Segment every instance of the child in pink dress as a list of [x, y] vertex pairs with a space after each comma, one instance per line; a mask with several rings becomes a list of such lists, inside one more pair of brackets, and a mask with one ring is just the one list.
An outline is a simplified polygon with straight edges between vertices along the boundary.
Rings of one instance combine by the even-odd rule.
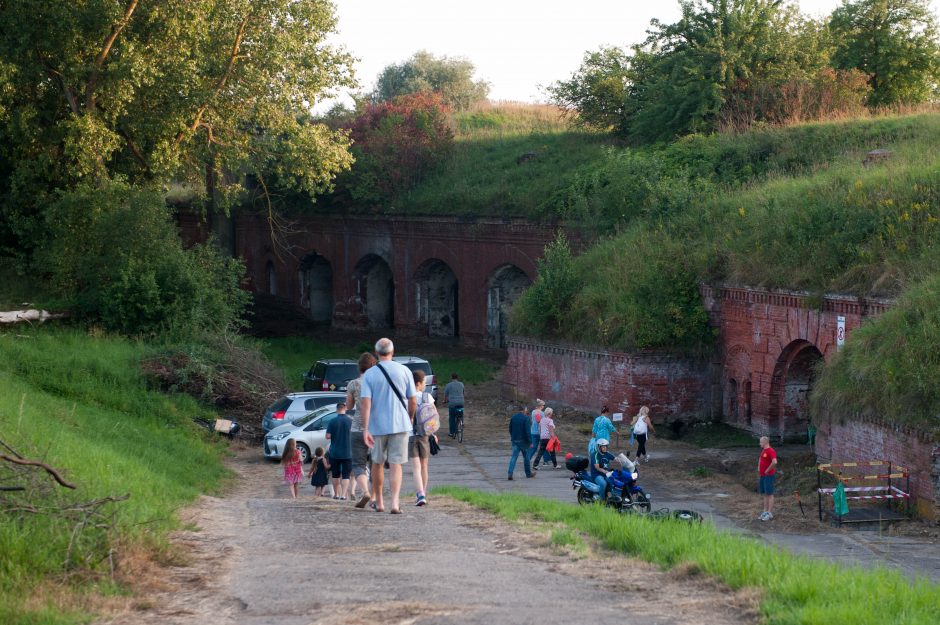
[[289, 484], [291, 490], [292, 498], [297, 498], [298, 494], [298, 485], [303, 478], [302, 459], [301, 453], [297, 448], [295, 439], [289, 439], [281, 456], [281, 462], [284, 466], [284, 481]]

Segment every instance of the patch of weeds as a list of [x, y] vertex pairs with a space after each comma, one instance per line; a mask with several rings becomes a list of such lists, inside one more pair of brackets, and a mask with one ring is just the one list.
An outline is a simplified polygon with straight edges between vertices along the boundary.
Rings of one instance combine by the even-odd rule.
[[681, 441], [703, 448], [711, 448], [756, 447], [758, 439], [748, 432], [733, 427], [724, 423], [714, 422], [695, 423], [681, 437]]
[[582, 543], [581, 538], [572, 530], [566, 528], [562, 529], [553, 529], [550, 538], [550, 543], [555, 546], [567, 546], [576, 545]]
[[706, 478], [710, 476], [712, 472], [708, 468], [699, 466], [695, 468], [690, 472], [693, 477]]

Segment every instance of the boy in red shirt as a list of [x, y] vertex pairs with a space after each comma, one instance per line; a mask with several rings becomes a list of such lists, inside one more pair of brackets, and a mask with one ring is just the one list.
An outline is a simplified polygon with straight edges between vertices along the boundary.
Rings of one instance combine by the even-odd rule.
[[761, 521], [768, 521], [773, 518], [774, 486], [775, 473], [777, 462], [777, 456], [774, 449], [770, 446], [770, 442], [767, 436], [760, 437], [761, 452], [758, 465], [759, 475], [759, 492], [763, 497], [763, 511], [758, 518]]

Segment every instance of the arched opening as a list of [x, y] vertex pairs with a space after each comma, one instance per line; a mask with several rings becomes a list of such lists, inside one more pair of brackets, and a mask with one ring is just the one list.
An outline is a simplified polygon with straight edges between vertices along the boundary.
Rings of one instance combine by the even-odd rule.
[[268, 294], [275, 296], [277, 295], [277, 276], [274, 264], [272, 261], [268, 261], [266, 265], [267, 290]]
[[792, 438], [805, 438], [807, 428], [811, 419], [808, 399], [814, 384], [818, 366], [823, 360], [822, 354], [816, 346], [804, 340], [797, 340], [789, 344], [783, 351], [777, 361], [773, 375], [770, 394], [771, 426], [776, 425], [781, 440]]
[[333, 274], [330, 262], [324, 257], [315, 253], [306, 255], [302, 260], [300, 265], [301, 291], [301, 306], [308, 309], [310, 318], [316, 323], [328, 325], [332, 323], [334, 306], [333, 297]]
[[386, 261], [377, 255], [369, 254], [361, 259], [355, 267], [353, 274], [356, 286], [356, 293], [362, 305], [362, 309], [367, 318], [369, 327], [374, 328], [390, 328], [394, 326], [394, 283], [391, 269]]
[[734, 378], [730, 378], [728, 384], [728, 395], [729, 399], [728, 404], [728, 410], [727, 414], [730, 420], [735, 423], [739, 420], [738, 407], [738, 383]]
[[422, 264], [414, 274], [416, 294], [417, 325], [421, 328], [426, 328], [427, 336], [446, 337], [454, 337], [459, 336], [458, 282], [453, 270], [441, 260], [431, 259]]
[[509, 263], [496, 269], [491, 276], [488, 282], [487, 299], [487, 310], [488, 346], [494, 348], [505, 348], [507, 344], [509, 314], [514, 304], [526, 288], [531, 285], [531, 279], [519, 268]]

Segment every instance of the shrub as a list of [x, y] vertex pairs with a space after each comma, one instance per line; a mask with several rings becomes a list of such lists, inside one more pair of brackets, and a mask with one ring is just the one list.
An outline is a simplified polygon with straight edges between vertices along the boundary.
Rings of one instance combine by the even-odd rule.
[[111, 183], [102, 188], [87, 187], [62, 193], [48, 211], [49, 244], [37, 257], [37, 267], [50, 275], [54, 284], [71, 303], [77, 317], [100, 323], [107, 329], [129, 334], [172, 334], [187, 336], [202, 331], [216, 332], [239, 323], [249, 297], [239, 286], [244, 272], [240, 262], [223, 258], [211, 244], [197, 246], [189, 250], [183, 248], [161, 194], [155, 190], [135, 188], [121, 183]]

